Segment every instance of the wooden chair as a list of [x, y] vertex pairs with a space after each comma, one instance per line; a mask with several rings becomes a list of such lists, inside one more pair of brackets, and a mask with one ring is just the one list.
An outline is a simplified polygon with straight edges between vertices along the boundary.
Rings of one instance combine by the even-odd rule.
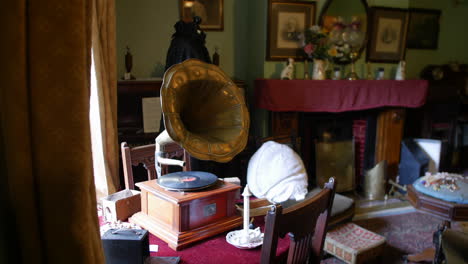
[[276, 253], [278, 241], [278, 237], [282, 237], [289, 233], [290, 239], [290, 244], [287, 259], [287, 264], [300, 263], [319, 263], [322, 258], [324, 242], [327, 230], [327, 226], [335, 193], [336, 183], [334, 178], [330, 178], [329, 182], [325, 184], [325, 188], [317, 195], [313, 197], [284, 210], [278, 203], [267, 213], [265, 222], [264, 239], [261, 255], [261, 263], [266, 264], [275, 263], [283, 258], [276, 258]]
[[278, 143], [285, 144], [289, 146], [296, 152], [300, 155], [301, 155], [301, 147], [302, 141], [301, 143], [301, 138], [296, 136], [297, 135], [291, 134], [293, 135], [283, 135], [260, 138], [256, 139], [256, 145], [257, 149], [261, 147], [262, 144], [268, 141], [274, 141]]
[[[133, 171], [132, 167], [142, 164], [147, 171], [148, 180], [156, 179], [157, 175], [155, 167], [155, 144], [152, 144], [134, 147], [129, 147], [126, 142], [121, 142], [121, 150], [125, 187], [127, 189], [135, 189], [135, 184]], [[165, 145], [166, 158], [182, 158], [185, 162], [184, 171], [191, 170], [189, 154], [177, 144], [173, 143]], [[162, 165], [162, 175], [167, 174], [169, 170], [168, 166]]]

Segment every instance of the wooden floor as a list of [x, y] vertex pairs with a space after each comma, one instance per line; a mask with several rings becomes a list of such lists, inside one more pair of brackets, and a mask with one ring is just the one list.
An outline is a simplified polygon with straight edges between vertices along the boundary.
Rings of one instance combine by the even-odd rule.
[[386, 199], [370, 200], [355, 192], [350, 193], [344, 193], [343, 195], [347, 196], [354, 199], [356, 204], [355, 215], [353, 219], [354, 220], [366, 219], [376, 217], [405, 213], [415, 211], [415, 210], [406, 199], [405, 195], [399, 194], [391, 196]]

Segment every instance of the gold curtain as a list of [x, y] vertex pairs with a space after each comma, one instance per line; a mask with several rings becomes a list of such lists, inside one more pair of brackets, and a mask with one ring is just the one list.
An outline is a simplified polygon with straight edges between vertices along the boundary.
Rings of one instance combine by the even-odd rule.
[[105, 177], [99, 182], [106, 182], [108, 186], [97, 186], [98, 197], [106, 196], [115, 192], [119, 189], [119, 175], [118, 171], [119, 161], [117, 127], [117, 79], [116, 48], [115, 50], [116, 42], [115, 31], [116, 27], [115, 18], [115, 5], [114, 1], [104, 0], [95, 0], [93, 3], [92, 13], [93, 17], [92, 22], [92, 43], [96, 73], [99, 105], [100, 110], [101, 130], [96, 133], [101, 132], [104, 159], [105, 175], [95, 175], [95, 177]]
[[9, 255], [2, 258], [10, 263], [104, 263], [96, 211], [96, 196], [93, 179], [89, 123], [89, 101], [92, 0], [51, 0], [35, 1], [18, 0], [4, 2], [0, 12], [0, 20], [2, 27], [0, 74], [2, 84], [0, 98], [0, 159], [2, 181], [0, 191], [7, 202], [5, 206], [6, 212], [2, 214], [2, 220], [11, 224], [3, 227], [7, 232], [0, 233], [0, 239], [8, 239], [9, 243], [0, 244]]

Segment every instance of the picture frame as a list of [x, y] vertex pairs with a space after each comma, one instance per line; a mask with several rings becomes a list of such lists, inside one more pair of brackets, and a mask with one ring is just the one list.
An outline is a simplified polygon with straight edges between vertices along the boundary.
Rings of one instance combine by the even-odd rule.
[[293, 58], [296, 60], [304, 60], [304, 55], [297, 36], [307, 28], [311, 27], [315, 23], [316, 3], [314, 2], [302, 1], [283, 1], [269, 0], [268, 11], [268, 22], [267, 45], [267, 49], [266, 60], [284, 60], [288, 58]]
[[199, 16], [201, 20], [200, 28], [205, 31], [224, 31], [224, 5], [223, 0], [179, 0], [180, 10], [180, 19], [186, 22], [192, 22], [194, 16]]
[[408, 21], [408, 10], [404, 9], [383, 7], [372, 7], [369, 11], [369, 19], [368, 23], [369, 27], [369, 39], [367, 47], [367, 61], [375, 62], [394, 63], [404, 60], [406, 51], [406, 41]]
[[408, 34], [407, 41], [407, 48], [414, 49], [438, 49], [438, 40], [440, 25], [441, 10], [432, 9], [428, 9], [411, 8], [409, 11]]

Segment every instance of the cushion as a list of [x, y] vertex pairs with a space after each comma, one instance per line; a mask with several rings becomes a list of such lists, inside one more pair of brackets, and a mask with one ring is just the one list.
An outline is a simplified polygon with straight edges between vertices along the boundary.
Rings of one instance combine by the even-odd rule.
[[348, 263], [361, 263], [374, 257], [379, 256], [382, 252], [386, 239], [382, 236], [361, 227], [353, 223], [346, 223], [328, 232], [326, 236], [324, 250], [328, 253]]
[[[414, 188], [419, 192], [424, 194], [430, 196], [446, 201], [451, 202], [462, 204], [468, 204], [468, 184], [463, 180], [456, 180], [456, 186], [460, 189], [454, 190], [450, 190], [448, 185], [436, 185], [438, 184], [429, 185], [427, 184], [428, 178], [432, 175], [427, 175], [424, 177], [418, 178], [413, 184]], [[431, 176], [448, 176], [462, 179], [462, 175], [443, 173], [439, 173]]]
[[303, 200], [307, 192], [307, 188], [308, 184], [307, 175], [303, 162], [299, 155], [292, 149], [289, 146], [272, 141], [267, 141], [257, 150], [249, 161], [247, 175], [247, 183], [252, 194], [259, 198], [264, 198], [273, 203], [280, 203], [290, 199], [299, 200]]

